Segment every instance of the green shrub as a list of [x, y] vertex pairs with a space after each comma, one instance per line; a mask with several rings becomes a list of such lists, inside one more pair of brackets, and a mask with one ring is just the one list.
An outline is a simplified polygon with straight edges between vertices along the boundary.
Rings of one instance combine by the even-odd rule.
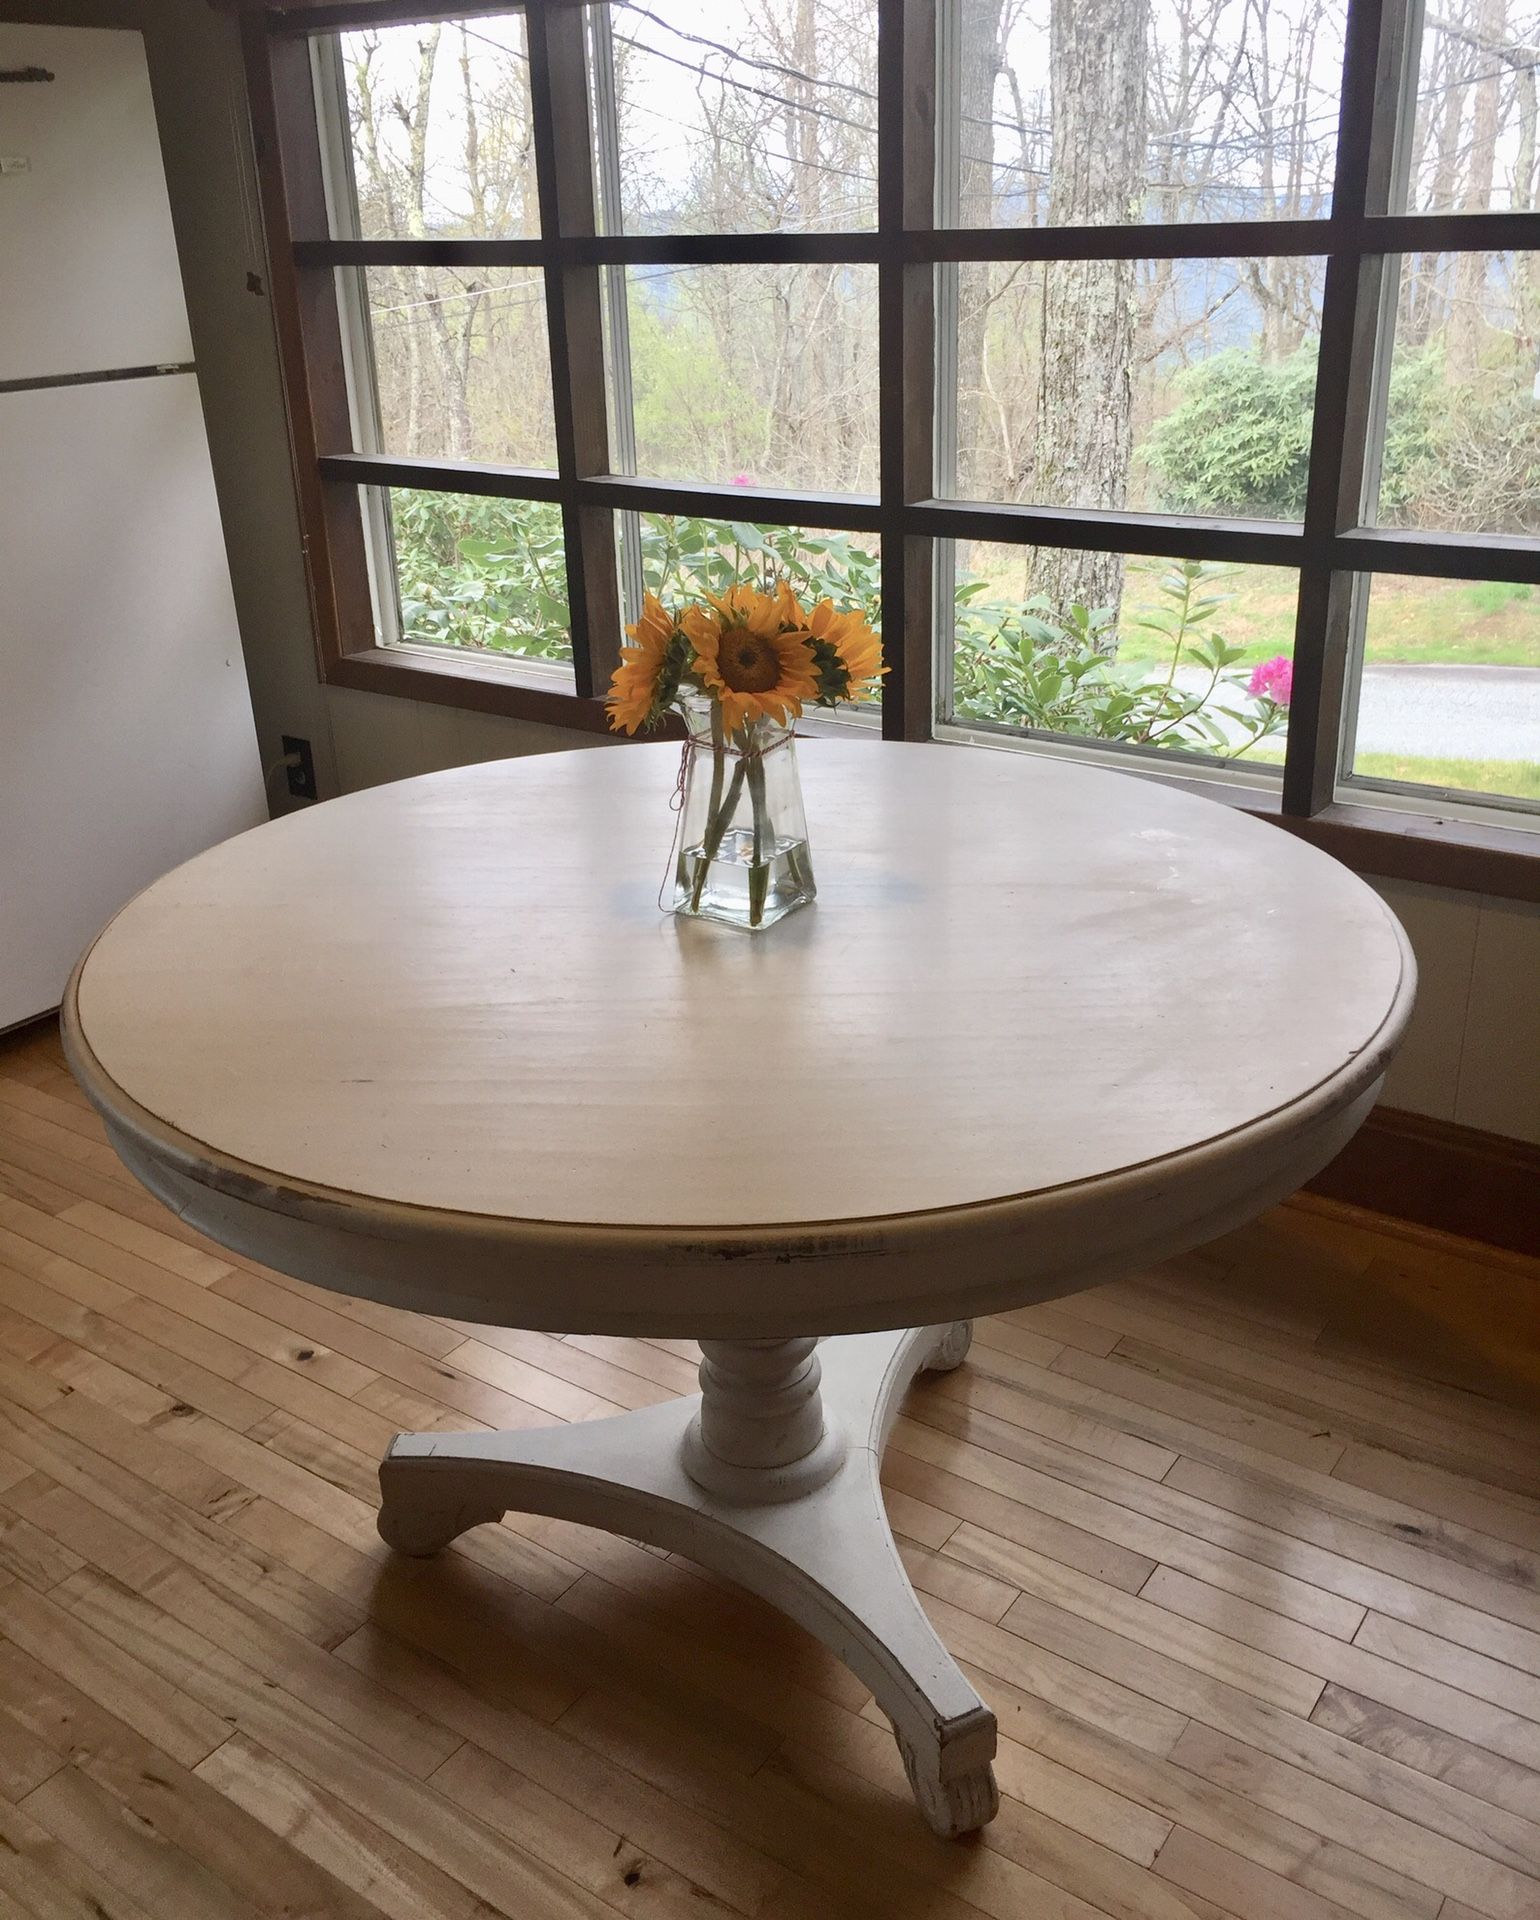
[[1293, 519], [1302, 517], [1307, 482], [1317, 350], [1312, 342], [1279, 363], [1269, 364], [1246, 352], [1231, 349], [1200, 362], [1175, 378], [1181, 401], [1151, 432], [1146, 455], [1164, 507], [1173, 511]]
[[1506, 354], [1497, 364], [1483, 365], [1472, 380], [1444, 390], [1432, 454], [1418, 474], [1414, 500], [1419, 523], [1457, 531], [1540, 532], [1540, 410], [1535, 403], [1530, 368]]
[[571, 659], [570, 622], [560, 510], [557, 505], [399, 489], [390, 495], [402, 639], [416, 643], [474, 648], [553, 660]]
[[[1118, 663], [1111, 611], [990, 597], [988, 581], [966, 577], [957, 584], [954, 707], [958, 719], [1234, 757], [1282, 728], [1286, 710], [1265, 695], [1252, 695], [1233, 669], [1243, 650], [1226, 642], [1216, 622], [1230, 596], [1218, 588], [1228, 570], [1197, 561], [1142, 568], [1153, 588], [1141, 601], [1126, 595], [1122, 628], [1154, 636], [1170, 663], [1160, 669]], [[554, 504], [397, 490], [391, 503], [404, 639], [558, 660], [571, 659], [560, 512]], [[640, 524], [643, 583], [667, 599], [722, 591], [738, 580], [786, 578], [806, 604], [827, 597], [881, 622], [878, 554], [850, 534], [815, 534], [733, 520], [645, 516]], [[1198, 669], [1205, 678], [1195, 689], [1176, 685], [1177, 668]]]
[[[1203, 360], [1175, 377], [1180, 404], [1152, 429], [1146, 454], [1162, 507], [1169, 511], [1289, 520], [1302, 520], [1307, 486], [1318, 346], [1312, 339], [1281, 361], [1267, 362], [1250, 352], [1232, 349]], [[1430, 478], [1440, 457], [1439, 424], [1449, 405], [1437, 349], [1399, 358], [1391, 378], [1380, 502], [1387, 515], [1407, 505]]]
[[[1139, 570], [1152, 581], [1152, 595], [1141, 606], [1125, 593], [1125, 624], [1156, 636], [1171, 655], [1164, 670], [1118, 662], [1110, 612], [1077, 605], [1059, 615], [1040, 597], [1024, 603], [990, 600], [983, 580], [959, 583], [954, 668], [954, 712], [958, 719], [1235, 758], [1284, 727], [1287, 707], [1264, 692], [1255, 693], [1232, 671], [1245, 650], [1226, 642], [1214, 621], [1231, 596], [1215, 589], [1230, 570], [1207, 562], [1162, 562]], [[1183, 667], [1204, 675], [1194, 687], [1178, 686], [1176, 674]]]

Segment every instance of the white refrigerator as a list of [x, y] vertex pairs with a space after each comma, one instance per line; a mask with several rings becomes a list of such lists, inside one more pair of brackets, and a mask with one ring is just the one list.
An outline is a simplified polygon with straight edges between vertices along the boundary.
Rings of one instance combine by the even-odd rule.
[[93, 933], [133, 894], [183, 859], [266, 817], [263, 784], [200, 403], [142, 38], [129, 30], [0, 25], [0, 1031], [57, 1007], [71, 966]]

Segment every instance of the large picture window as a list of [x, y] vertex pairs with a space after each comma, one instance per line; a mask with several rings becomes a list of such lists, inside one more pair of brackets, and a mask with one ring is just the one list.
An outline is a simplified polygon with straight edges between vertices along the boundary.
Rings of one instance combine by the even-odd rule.
[[333, 680], [593, 727], [623, 629], [645, 587], [779, 573], [880, 614], [888, 660], [882, 731], [1086, 754], [1192, 781], [1319, 837], [1371, 833], [1470, 854], [1466, 883], [1513, 890], [1540, 821], [1540, 26], [1506, 0], [1193, 0], [553, 0], [414, 21], [402, 0], [362, 0], [248, 19], [248, 49], [324, 672]]

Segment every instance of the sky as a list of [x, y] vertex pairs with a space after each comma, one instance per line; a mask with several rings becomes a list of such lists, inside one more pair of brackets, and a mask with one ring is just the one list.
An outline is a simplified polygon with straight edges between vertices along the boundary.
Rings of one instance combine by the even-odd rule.
[[[708, 112], [722, 100], [724, 81], [735, 104], [770, 117], [785, 77], [775, 71], [754, 18], [764, 3], [784, 11], [790, 0], [619, 0], [609, 10], [612, 32], [632, 67], [626, 122], [630, 139], [622, 161], [629, 184], [657, 211], [681, 202]], [[1301, 108], [1279, 97], [1284, 120], [1302, 119], [1310, 141], [1312, 170], [1325, 181], [1334, 151], [1345, 0], [1207, 0], [1211, 43], [1222, 51], [1233, 100], [1218, 139], [1219, 173], [1231, 179], [1240, 198], [1234, 206], [1215, 204], [1215, 213], [1270, 211], [1265, 206], [1244, 204], [1257, 182], [1258, 82], [1265, 59], [1275, 76], [1288, 73], [1291, 27], [1319, 7], [1321, 18]], [[1012, 222], [1033, 216], [1023, 188], [1041, 180], [1048, 163], [1047, 0], [1027, 0], [1006, 49], [1017, 87], [1002, 76], [994, 97], [992, 135], [997, 187], [996, 221]], [[867, 225], [875, 214], [875, 102], [858, 75], [841, 72], [819, 86], [816, 116], [840, 156], [819, 161], [838, 211], [824, 224]], [[464, 217], [463, 181], [456, 180], [461, 124], [457, 103], [460, 28], [448, 26], [434, 96], [433, 173], [445, 224]], [[500, 76], [525, 58], [522, 18], [511, 14], [475, 19], [464, 28], [476, 88], [495, 89]], [[1161, 97], [1174, 66], [1205, 41], [1186, 28], [1175, 0], [1151, 0], [1154, 50], [1150, 91], [1152, 121], [1166, 118]], [[1190, 168], [1215, 135], [1216, 91], [1183, 125], [1152, 136], [1152, 185], [1180, 158]], [[399, 85], [414, 70], [420, 27], [378, 29], [377, 69], [385, 82]], [[871, 0], [824, 0], [822, 15], [853, 21], [875, 47], [875, 8]], [[1517, 145], [1511, 129], [1501, 150], [1491, 206], [1509, 205], [1506, 176]], [[1519, 42], [1540, 38], [1540, 22], [1516, 14], [1508, 30]], [[1500, 69], [1505, 92], [1513, 86], [1514, 61], [1481, 57], [1481, 67]], [[774, 155], [785, 128], [771, 125], [762, 136], [762, 149]], [[1473, 0], [1448, 0], [1442, 11], [1457, 18], [1474, 12]], [[983, 136], [979, 127], [963, 126], [964, 151]], [[1439, 35], [1430, 26], [1424, 51], [1425, 72]], [[1258, 23], [1266, 7], [1266, 45]]]
[[[655, 206], [681, 199], [709, 110], [719, 104], [725, 79], [740, 106], [773, 117], [772, 95], [784, 87], [754, 23], [756, 8], [742, 0], [648, 0], [610, 7], [611, 31], [631, 65], [624, 167], [634, 181], [650, 175]], [[990, 136], [1001, 193], [1047, 166], [1047, 0], [1031, 0], [1008, 43], [1019, 93], [1002, 77], [995, 98]], [[817, 114], [839, 152], [839, 164], [826, 155], [819, 169], [842, 184], [829, 197], [839, 205], [839, 225], [869, 224], [875, 217], [875, 101], [858, 77], [841, 73], [819, 86]], [[433, 173], [446, 222], [465, 211], [455, 179], [462, 126], [457, 108], [459, 29], [450, 27], [435, 87]], [[1342, 0], [1323, 0], [1326, 22], [1312, 65], [1304, 120], [1329, 159], [1334, 140]], [[522, 19], [512, 15], [476, 19], [465, 27], [475, 86], [487, 90], [525, 54]], [[415, 69], [419, 27], [379, 29], [378, 73], [400, 86]], [[1218, 0], [1218, 42], [1231, 48], [1244, 38], [1255, 60], [1258, 38], [1252, 0]], [[1206, 142], [1214, 132], [1211, 109], [1200, 111], [1185, 130], [1156, 142], [1151, 172], [1163, 172], [1162, 157]], [[1183, 33], [1171, 0], [1154, 0], [1155, 40], [1160, 56], [1174, 59]], [[1315, 0], [1271, 0], [1273, 65], [1284, 59], [1288, 17]], [[1255, 128], [1233, 111], [1225, 154], [1244, 171]], [[875, 10], [868, 0], [837, 0], [837, 11], [848, 20], [869, 22], [867, 45], [875, 46]], [[770, 126], [762, 137], [765, 151], [777, 153], [785, 128]], [[963, 126], [964, 152], [983, 137], [978, 126]], [[1003, 217], [1025, 217], [1024, 205], [1007, 202]], [[1028, 136], [1024, 152], [1018, 120], [1018, 101]], [[345, 46], [363, 36], [341, 35]]]

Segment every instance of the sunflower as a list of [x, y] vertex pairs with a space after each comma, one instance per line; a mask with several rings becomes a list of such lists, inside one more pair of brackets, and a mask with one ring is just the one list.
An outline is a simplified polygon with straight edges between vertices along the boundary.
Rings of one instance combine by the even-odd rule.
[[836, 612], [832, 601], [826, 598], [815, 605], [805, 622], [820, 669], [821, 696], [828, 700], [858, 701], [869, 696], [888, 669], [882, 663], [881, 638], [858, 609]]
[[608, 700], [610, 727], [633, 735], [640, 727], [654, 725], [677, 689], [679, 664], [670, 662], [670, 654], [678, 629], [678, 622], [668, 612], [654, 592], [645, 592], [641, 619], [625, 630], [633, 645], [622, 647], [620, 662], [613, 673]]
[[772, 596], [740, 584], [721, 596], [710, 595], [710, 608], [690, 608], [683, 617], [682, 625], [695, 650], [693, 670], [705, 690], [719, 701], [726, 727], [733, 730], [765, 717], [783, 724], [800, 714], [804, 702], [814, 699], [818, 691], [814, 660], [795, 600], [788, 595]]

